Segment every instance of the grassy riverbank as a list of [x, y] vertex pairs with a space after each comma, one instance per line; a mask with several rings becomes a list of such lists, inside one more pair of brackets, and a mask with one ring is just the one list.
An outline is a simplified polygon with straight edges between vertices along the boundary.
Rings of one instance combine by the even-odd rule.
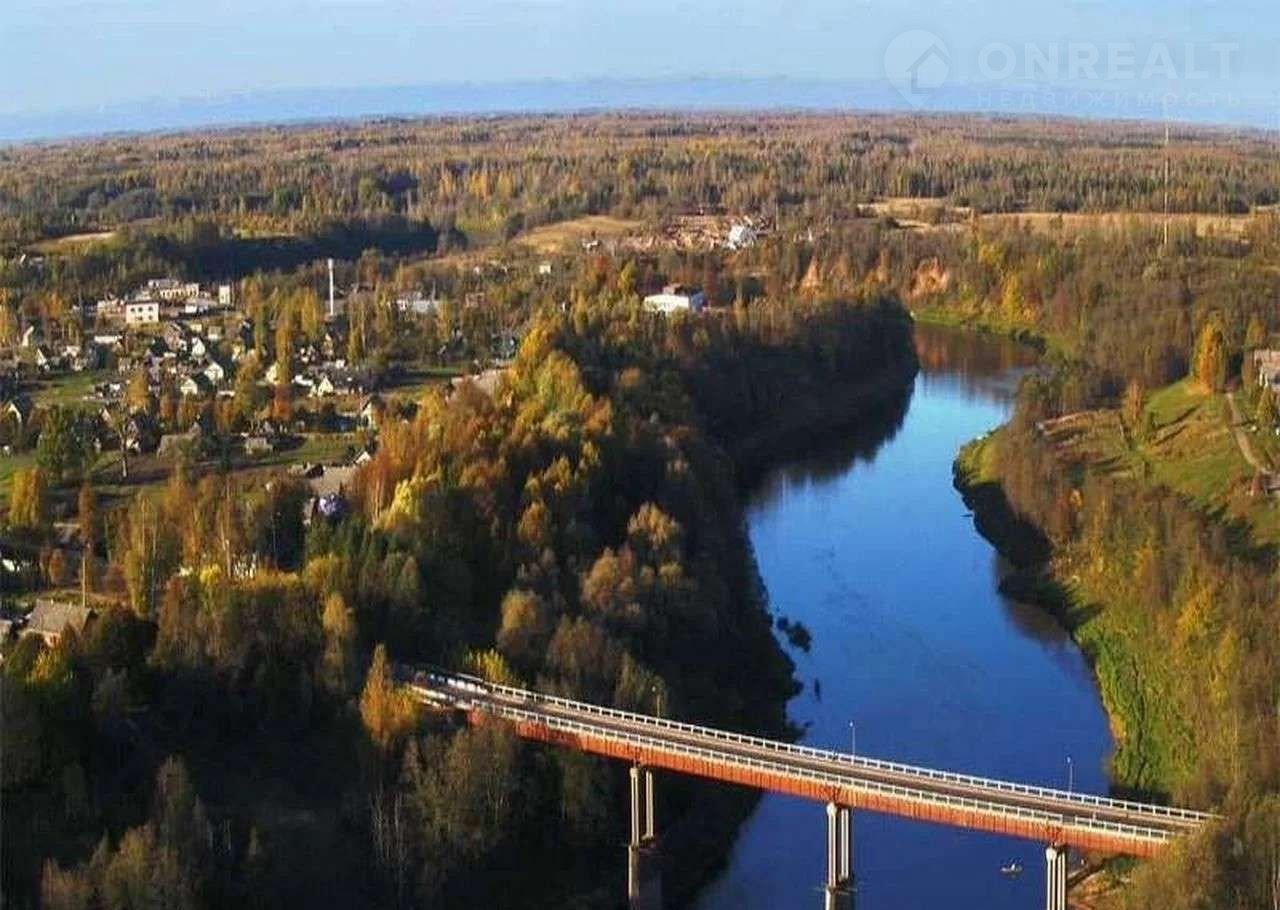
[[956, 485], [974, 515], [978, 529], [1016, 568], [1001, 584], [1005, 594], [1050, 610], [1071, 633], [1093, 669], [1117, 746], [1109, 770], [1114, 783], [1123, 790], [1156, 794], [1172, 792], [1178, 776], [1176, 755], [1188, 746], [1187, 731], [1170, 708], [1170, 692], [1158, 640], [1147, 623], [1132, 620], [1134, 612], [1115, 602], [1115, 591], [1092, 583], [1089, 573], [1083, 571], [1086, 555], [1073, 549], [1056, 549], [1040, 528], [1017, 513], [1002, 491], [996, 456], [999, 432], [964, 446], [955, 464]]
[[955, 481], [977, 518], [978, 527], [1017, 567], [1002, 585], [1007, 594], [1049, 607], [1071, 632], [1092, 666], [1117, 742], [1109, 771], [1117, 789], [1142, 798], [1217, 810], [1224, 820], [1125, 873], [1124, 904], [1136, 907], [1263, 907], [1274, 892], [1280, 814], [1274, 698], [1280, 675], [1273, 644], [1277, 638], [1275, 551], [1270, 539], [1273, 499], [1248, 494], [1250, 471], [1224, 400], [1180, 382], [1157, 393], [1126, 421], [1114, 411], [1100, 410], [1038, 420], [1028, 415], [1028, 395], [1006, 427], [964, 447], [955, 464]]
[[952, 301], [935, 303], [911, 310], [911, 316], [916, 323], [947, 327], [1012, 338], [1043, 353], [1050, 352], [1066, 355], [1067, 349], [1062, 339], [1044, 333], [1031, 325], [1002, 319], [980, 310], [963, 309]]

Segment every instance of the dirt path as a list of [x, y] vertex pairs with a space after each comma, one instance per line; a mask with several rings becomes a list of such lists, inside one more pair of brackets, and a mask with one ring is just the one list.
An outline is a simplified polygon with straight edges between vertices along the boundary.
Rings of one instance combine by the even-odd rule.
[[1271, 472], [1270, 465], [1258, 457], [1253, 448], [1251, 441], [1242, 427], [1244, 420], [1241, 414], [1233, 392], [1227, 392], [1227, 399], [1231, 414], [1231, 428], [1242, 456], [1256, 471], [1268, 476]]

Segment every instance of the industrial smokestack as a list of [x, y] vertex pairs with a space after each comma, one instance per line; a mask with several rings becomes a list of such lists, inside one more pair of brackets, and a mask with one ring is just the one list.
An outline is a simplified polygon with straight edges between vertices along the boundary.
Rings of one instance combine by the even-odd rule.
[[328, 271], [328, 315], [330, 319], [335, 318], [335, 289], [334, 266], [334, 260], [330, 257], [327, 261]]
[[335, 318], [335, 290], [334, 267], [334, 260], [330, 257], [327, 261], [328, 267], [328, 281], [329, 285], [328, 298], [328, 315], [330, 319]]

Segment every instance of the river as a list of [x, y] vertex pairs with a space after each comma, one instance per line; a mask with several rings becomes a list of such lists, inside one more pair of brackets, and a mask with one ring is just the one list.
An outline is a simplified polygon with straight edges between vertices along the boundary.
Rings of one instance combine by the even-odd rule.
[[[792, 720], [807, 727], [803, 742], [888, 759], [1103, 794], [1108, 791], [1104, 763], [1113, 743], [1089, 667], [1071, 639], [1048, 615], [1000, 595], [1001, 560], [977, 530], [952, 482], [952, 463], [961, 445], [1006, 420], [1017, 379], [1034, 361], [1032, 352], [1008, 340], [929, 326], [916, 327], [922, 369], [901, 425], [875, 442], [851, 438], [766, 474], [748, 501], [746, 520], [774, 613], [802, 622], [813, 634], [809, 654], [790, 648], [805, 690], [789, 704]], [[904, 908], [1030, 909], [1043, 904], [1045, 845], [860, 812], [854, 819], [857, 910]], [[821, 907], [826, 814], [820, 804], [768, 794], [741, 830], [724, 872], [696, 901], [697, 910], [738, 910]], [[999, 870], [1012, 859], [1024, 864], [1023, 875], [1008, 879]]]

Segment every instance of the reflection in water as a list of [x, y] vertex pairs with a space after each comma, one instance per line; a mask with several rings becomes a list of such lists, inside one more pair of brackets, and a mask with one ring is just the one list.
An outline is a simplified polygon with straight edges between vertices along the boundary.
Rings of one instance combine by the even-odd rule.
[[917, 324], [915, 328], [916, 350], [921, 369], [923, 383], [926, 387], [935, 382], [942, 382], [960, 391], [971, 399], [991, 398], [1011, 399], [1021, 377], [1037, 364], [1038, 355], [1035, 350], [1012, 339], [950, 327]]
[[[922, 372], [900, 412], [864, 422], [857, 434], [776, 470], [758, 485], [748, 506], [748, 523], [761, 574], [776, 612], [804, 623], [814, 636], [810, 653], [791, 652], [805, 689], [788, 707], [809, 744], [848, 751], [854, 737], [862, 754], [1042, 784], [1065, 785], [1065, 757], [1072, 756], [1076, 788], [1105, 794], [1104, 759], [1110, 745], [1109, 733], [1087, 665], [1071, 641], [1049, 616], [999, 595], [1000, 565], [952, 485], [951, 464], [959, 445], [1006, 420], [1017, 379], [1036, 363], [1033, 352], [1003, 339], [917, 325]], [[859, 812], [854, 825], [859, 910], [947, 906], [1022, 910], [1040, 899], [1044, 882], [1042, 846]], [[822, 806], [770, 794], [739, 833], [726, 873], [698, 898], [698, 910], [817, 908], [824, 863]], [[1023, 863], [1027, 873], [1012, 881], [998, 872], [1011, 859]]]

